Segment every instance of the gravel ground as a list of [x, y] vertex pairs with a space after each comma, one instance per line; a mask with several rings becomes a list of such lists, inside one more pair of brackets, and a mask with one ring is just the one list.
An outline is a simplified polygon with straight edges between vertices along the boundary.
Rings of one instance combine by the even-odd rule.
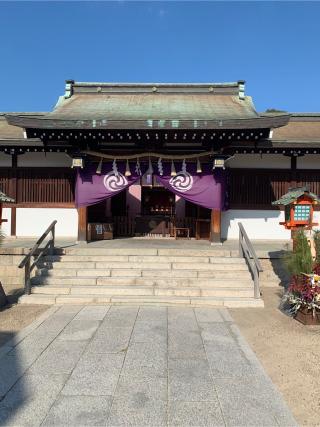
[[320, 426], [320, 387], [319, 383], [320, 369], [320, 326], [304, 326], [292, 318], [288, 317], [277, 309], [282, 292], [282, 288], [264, 288], [263, 297], [265, 304], [265, 309], [230, 309], [231, 314], [238, 325], [241, 331], [256, 354], [271, 378], [283, 395], [299, 424], [305, 426]]
[[46, 305], [29, 305], [11, 304], [13, 305], [8, 305], [0, 309], [0, 346], [10, 339], [11, 339], [14, 334], [22, 329], [31, 323], [40, 315], [50, 307]]

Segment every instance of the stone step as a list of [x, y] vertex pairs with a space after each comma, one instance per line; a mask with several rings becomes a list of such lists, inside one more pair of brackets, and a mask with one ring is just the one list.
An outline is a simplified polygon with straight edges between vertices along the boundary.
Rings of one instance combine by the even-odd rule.
[[247, 298], [243, 298], [227, 297], [223, 298], [219, 297], [199, 297], [163, 296], [140, 296], [136, 297], [124, 296], [111, 296], [113, 297], [91, 294], [78, 296], [72, 295], [50, 295], [32, 294], [30, 295], [24, 295], [19, 298], [19, 303], [28, 304], [106, 304], [114, 304], [118, 305], [122, 304], [131, 305], [147, 305], [170, 306], [180, 305], [196, 307], [199, 306], [223, 306], [232, 308], [241, 307], [264, 307], [263, 299]]
[[163, 263], [151, 262], [146, 263], [138, 262], [67, 262], [63, 262], [48, 263], [41, 266], [44, 267], [60, 270], [97, 269], [102, 269], [106, 270], [113, 269], [118, 269], [159, 270], [161, 271], [174, 269], [181, 270], [205, 270], [226, 271], [232, 272], [239, 270], [246, 271], [248, 269], [245, 263], [225, 264], [223, 262], [219, 263], [186, 263], [178, 262], [180, 263], [162, 262]]
[[49, 295], [56, 294], [85, 295], [89, 294], [115, 296], [123, 295], [132, 296], [145, 296], [149, 295], [164, 296], [202, 296], [239, 297], [253, 297], [253, 288], [208, 288], [202, 289], [198, 287], [171, 287], [163, 288], [147, 286], [96, 286], [92, 287], [84, 286], [71, 286], [67, 287], [49, 286], [32, 287], [32, 294], [45, 294]]
[[117, 285], [126, 285], [157, 286], [162, 287], [173, 286], [177, 287], [192, 286], [206, 287], [215, 286], [215, 285], [228, 287], [239, 286], [252, 286], [252, 280], [248, 272], [245, 276], [241, 277], [239, 276], [236, 280], [232, 279], [225, 280], [225, 277], [220, 275], [217, 278], [215, 273], [206, 278], [178, 278], [180, 277], [159, 278], [155, 276], [151, 277], [111, 277], [61, 277], [39, 276], [32, 278], [32, 285], [68, 285], [72, 286], [81, 285], [89, 285], [87, 286], [116, 284]]
[[186, 270], [190, 269], [219, 271], [219, 270], [228, 272], [234, 274], [235, 271], [248, 271], [248, 268], [246, 264], [225, 265], [221, 264], [199, 264], [195, 267], [192, 265], [184, 263], [172, 263], [172, 267], [173, 269]]
[[115, 262], [156, 263], [180, 263], [178, 262], [187, 263], [203, 263], [226, 264], [244, 264], [245, 260], [242, 258], [231, 257], [227, 258], [226, 257], [190, 256], [174, 256], [152, 255], [76, 255], [70, 255], [58, 256], [47, 256], [43, 258], [47, 262]]
[[143, 277], [139, 278], [130, 278], [112, 277], [97, 280], [99, 285], [107, 285], [111, 284], [122, 285], [140, 285], [144, 286], [173, 287], [189, 286], [210, 287], [252, 287], [253, 283], [251, 277], [247, 279], [239, 279], [235, 281], [229, 280], [208, 278], [200, 279], [195, 280], [191, 278], [161, 278], [153, 277], [147, 278]]
[[[133, 255], [135, 256], [140, 255], [144, 256], [148, 255], [153, 256], [157, 255], [170, 256], [180, 256], [203, 257], [205, 256], [210, 257], [229, 257], [233, 256], [238, 257], [238, 251], [223, 249], [213, 246], [207, 249], [200, 249], [166, 248], [161, 249], [159, 248], [139, 248], [135, 247], [127, 248], [96, 248], [85, 246], [72, 248], [66, 248], [62, 250], [62, 254], [71, 255], [80, 255], [84, 256], [101, 255], [105, 256], [126, 255]], [[59, 252], [57, 255], [61, 255]]]
[[71, 269], [72, 270], [64, 269], [42, 269], [37, 271], [37, 276], [48, 277], [68, 278], [69, 277], [80, 278], [84, 277], [93, 278], [100, 277], [98, 278], [113, 277], [135, 277], [162, 278], [166, 279], [175, 278], [193, 278], [195, 279], [204, 277], [213, 278], [224, 278], [226, 279], [250, 277], [250, 273], [246, 270], [223, 271], [219, 270], [200, 271], [194, 270], [148, 270], [126, 269], [114, 269], [110, 270], [102, 269], [77, 269], [79, 270]]

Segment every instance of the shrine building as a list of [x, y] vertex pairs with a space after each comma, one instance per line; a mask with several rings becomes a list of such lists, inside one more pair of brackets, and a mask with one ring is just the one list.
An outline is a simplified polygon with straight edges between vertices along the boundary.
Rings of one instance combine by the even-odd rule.
[[[64, 95], [60, 96], [53, 111], [32, 113], [0, 113], [0, 190], [15, 202], [2, 205], [2, 228], [6, 236], [39, 237], [52, 221], [57, 220], [56, 236], [84, 241], [89, 239], [90, 224], [109, 224], [111, 238], [128, 237], [174, 237], [178, 232], [183, 237], [206, 239], [216, 242], [238, 238], [238, 221], [243, 224], [251, 239], [290, 239], [290, 231], [279, 225], [284, 219], [284, 207], [272, 204], [291, 188], [302, 186], [319, 196], [320, 192], [320, 113], [290, 113], [273, 110], [258, 113], [250, 96], [245, 95], [245, 81], [230, 83], [168, 84], [86, 83], [67, 80]], [[316, 208], [314, 220], [320, 224], [320, 215]]]

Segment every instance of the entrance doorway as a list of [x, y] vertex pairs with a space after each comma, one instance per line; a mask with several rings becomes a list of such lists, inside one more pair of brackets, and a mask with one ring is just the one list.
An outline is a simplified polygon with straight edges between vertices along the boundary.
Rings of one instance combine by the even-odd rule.
[[203, 239], [208, 241], [210, 237], [211, 221], [211, 210], [194, 204], [186, 200], [185, 209], [185, 214], [186, 218], [193, 218], [195, 226], [194, 229], [194, 235], [197, 240]]
[[193, 238], [207, 240], [210, 238], [211, 217], [211, 211], [184, 200], [178, 197], [173, 193], [163, 187], [159, 186], [141, 186], [138, 192], [135, 196], [139, 194], [140, 204], [140, 211], [138, 206], [137, 210], [130, 209], [130, 196], [127, 191], [123, 191], [114, 196], [110, 199], [88, 207], [88, 224], [110, 224], [113, 231], [113, 238], [122, 237], [174, 237], [174, 228], [188, 229], [188, 235]]
[[142, 236], [165, 237], [170, 236], [172, 233], [174, 216], [175, 214], [175, 199], [174, 195], [163, 187], [141, 187], [141, 208], [140, 215], [137, 215], [135, 219], [135, 232], [136, 236]]

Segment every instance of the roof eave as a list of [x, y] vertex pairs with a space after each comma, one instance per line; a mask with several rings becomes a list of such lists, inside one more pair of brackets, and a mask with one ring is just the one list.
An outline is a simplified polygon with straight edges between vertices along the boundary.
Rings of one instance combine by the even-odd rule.
[[269, 129], [284, 126], [289, 122], [290, 115], [274, 116], [260, 116], [253, 118], [238, 118], [226, 119], [204, 120], [193, 119], [183, 120], [172, 118], [164, 119], [151, 118], [147, 120], [121, 120], [93, 119], [89, 120], [56, 118], [44, 117], [36, 117], [16, 115], [5, 115], [8, 124], [28, 129], [108, 129], [164, 129], [168, 130], [193, 129]]

